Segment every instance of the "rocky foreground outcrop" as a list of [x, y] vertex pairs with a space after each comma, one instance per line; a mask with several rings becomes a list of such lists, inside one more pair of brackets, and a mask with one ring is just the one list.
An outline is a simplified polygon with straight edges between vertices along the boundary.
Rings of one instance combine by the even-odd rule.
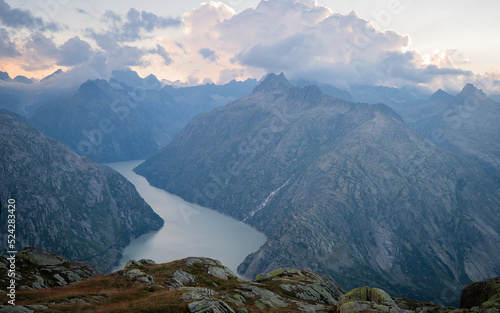
[[[59, 278], [53, 279], [43, 276], [46, 281], [52, 281], [56, 287], [49, 291], [18, 288], [16, 306], [7, 306], [6, 301], [0, 304], [0, 312], [180, 312], [203, 313], [292, 312], [331, 312], [335, 313], [378, 312], [398, 313], [421, 312], [443, 313], [448, 312], [499, 312], [500, 302], [499, 278], [474, 284], [465, 288], [461, 299], [469, 306], [461, 309], [449, 308], [436, 304], [405, 299], [394, 299], [382, 289], [366, 287], [357, 288], [346, 293], [332, 281], [314, 272], [292, 268], [283, 268], [259, 275], [252, 281], [240, 278], [218, 261], [196, 256], [164, 264], [157, 264], [152, 260], [131, 260], [125, 265], [124, 269], [106, 276], [98, 276], [79, 282], [58, 283]], [[46, 251], [33, 248], [29, 248], [18, 255], [19, 264], [29, 264], [32, 273], [46, 273], [49, 268], [63, 277], [67, 277], [64, 273], [69, 268], [74, 272], [83, 271], [91, 275], [98, 274], [92, 266], [79, 263], [72, 263], [63, 258]], [[25, 284], [23, 274], [28, 276], [25, 270], [20, 276], [19, 285]], [[21, 266], [20, 272], [27, 269]]]
[[[79, 281], [86, 280], [103, 274], [94, 266], [88, 263], [80, 262], [72, 262], [61, 256], [53, 253], [46, 250], [32, 247], [27, 247], [15, 255], [16, 283], [18, 290], [35, 289], [44, 289], [59, 286], [64, 286]], [[10, 256], [0, 256], [0, 290], [7, 290], [10, 283], [10, 278], [8, 274], [11, 263]]]

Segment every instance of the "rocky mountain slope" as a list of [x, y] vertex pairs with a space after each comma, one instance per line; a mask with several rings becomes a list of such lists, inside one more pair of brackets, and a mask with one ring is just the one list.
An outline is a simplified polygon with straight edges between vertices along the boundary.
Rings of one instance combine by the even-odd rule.
[[481, 90], [468, 83], [458, 95], [452, 96], [443, 91], [439, 90], [427, 101], [414, 106], [402, 115], [409, 125], [425, 138], [448, 150], [459, 153], [482, 163], [488, 169], [500, 170], [500, 127], [499, 119], [500, 113], [500, 103], [491, 99]]
[[[162, 220], [144, 201], [139, 195], [132, 184], [111, 168], [93, 163], [90, 159], [82, 157], [72, 152], [64, 145], [45, 136], [22, 120], [0, 109], [0, 198], [2, 205], [1, 219], [7, 226], [7, 207], [8, 199], [15, 199], [15, 249], [19, 250], [27, 246], [35, 246], [53, 251], [73, 260], [90, 262], [106, 273], [119, 261], [123, 248], [133, 239], [148, 232], [159, 229], [163, 224]], [[1, 234], [5, 240], [0, 241], [0, 250], [11, 251], [7, 246], [7, 227], [2, 227]]]
[[240, 272], [249, 277], [278, 268], [288, 266], [315, 270], [333, 279], [347, 288], [363, 285], [381, 287], [396, 295], [428, 300], [440, 294], [444, 303], [457, 303], [462, 285], [500, 275], [500, 253], [496, 246], [500, 239], [500, 182], [473, 162], [431, 144], [407, 127], [399, 115], [384, 105], [355, 104], [326, 96], [313, 86], [301, 88], [293, 87], [283, 75], [269, 75], [249, 96], [208, 113], [196, 116], [167, 147], [136, 168], [136, 172], [144, 176], [154, 185], [184, 198], [240, 219], [256, 227], [268, 236], [267, 243], [240, 266]]
[[[180, 312], [203, 313], [296, 312], [328, 312], [337, 313], [382, 312], [394, 313], [429, 312], [440, 313], [455, 312], [499, 312], [500, 307], [498, 283], [500, 278], [476, 283], [463, 289], [461, 310], [428, 302], [424, 303], [409, 299], [393, 298], [380, 288], [360, 287], [346, 293], [332, 281], [314, 272], [292, 268], [282, 268], [259, 276], [252, 281], [239, 278], [218, 261], [199, 257], [192, 257], [163, 264], [157, 264], [152, 260], [129, 261], [124, 269], [109, 275], [96, 277], [46, 290], [17, 290], [16, 306], [9, 306], [0, 301], [0, 312]], [[28, 252], [31, 259], [59, 262], [63, 258], [38, 249], [33, 249]], [[57, 270], [47, 271], [47, 266], [30, 263], [32, 271], [39, 273], [44, 271], [46, 279], [60, 280]], [[46, 288], [40, 285], [37, 289]]]

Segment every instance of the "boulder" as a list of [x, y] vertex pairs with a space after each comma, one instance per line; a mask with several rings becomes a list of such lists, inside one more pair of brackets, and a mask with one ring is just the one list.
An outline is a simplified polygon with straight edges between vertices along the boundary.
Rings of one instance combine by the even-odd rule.
[[391, 297], [384, 290], [377, 288], [361, 287], [352, 290], [348, 293], [340, 297], [338, 304], [338, 309], [340, 313], [373, 312], [386, 312], [395, 313], [411, 312], [413, 311], [404, 310], [399, 308]]
[[463, 288], [460, 301], [460, 308], [467, 309], [471, 309], [475, 307], [482, 309], [493, 309], [500, 310], [500, 277], [489, 279], [489, 280], [477, 282]]

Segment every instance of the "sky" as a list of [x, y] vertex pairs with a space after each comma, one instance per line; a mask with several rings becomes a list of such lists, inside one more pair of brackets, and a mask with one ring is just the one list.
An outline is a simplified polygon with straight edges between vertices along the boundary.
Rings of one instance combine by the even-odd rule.
[[408, 85], [431, 90], [457, 90], [470, 81], [485, 89], [495, 89], [499, 86], [500, 67], [500, 21], [496, 16], [500, 9], [500, 1], [486, 0], [473, 1], [467, 0], [445, 1], [417, 0], [226, 0], [218, 2], [203, 2], [195, 0], [174, 1], [88, 0], [0, 0], [0, 71], [6, 71], [13, 77], [20, 75], [40, 79], [60, 68], [65, 71], [65, 79], [77, 82], [98, 78], [109, 78], [113, 70], [131, 68], [144, 77], [152, 73], [166, 82], [193, 85], [211, 82], [226, 83], [233, 79], [260, 78], [267, 73], [283, 71], [288, 78], [302, 78], [330, 84], [347, 89], [354, 84], [382, 85], [400, 87]]

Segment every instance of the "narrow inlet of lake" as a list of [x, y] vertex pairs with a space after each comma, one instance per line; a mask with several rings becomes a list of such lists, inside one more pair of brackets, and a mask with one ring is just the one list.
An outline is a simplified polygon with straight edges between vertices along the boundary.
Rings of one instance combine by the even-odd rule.
[[140, 160], [107, 164], [125, 177], [134, 185], [141, 196], [165, 222], [163, 228], [158, 231], [144, 235], [130, 243], [123, 253], [123, 257], [115, 271], [121, 269], [129, 259], [151, 259], [158, 263], [163, 263], [187, 257], [206, 257], [218, 260], [236, 273], [236, 268], [245, 258], [249, 254], [256, 251], [264, 244], [266, 239], [265, 235], [244, 223], [215, 211], [187, 202], [180, 198], [165, 191], [151, 186], [145, 178], [134, 173], [133, 169], [144, 161]]

